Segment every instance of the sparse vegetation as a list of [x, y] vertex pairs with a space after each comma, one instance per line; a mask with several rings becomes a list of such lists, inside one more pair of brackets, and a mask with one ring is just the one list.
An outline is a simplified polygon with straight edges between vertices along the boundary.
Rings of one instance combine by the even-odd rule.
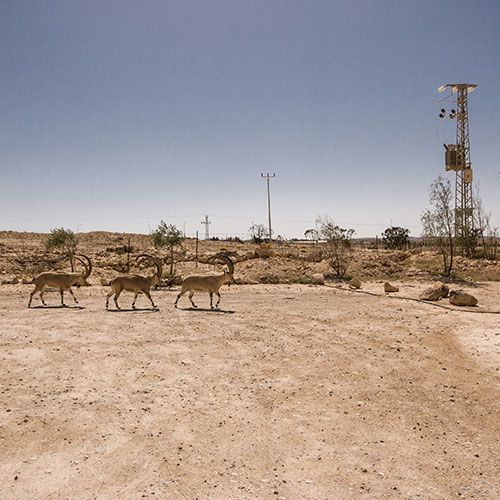
[[[198, 258], [202, 259], [219, 251], [222, 245], [242, 264], [238, 266], [237, 282], [253, 283], [258, 282], [261, 275], [271, 271], [280, 277], [280, 282], [288, 282], [296, 278], [308, 279], [315, 273], [329, 274], [333, 280], [338, 278], [326, 257], [327, 242], [305, 244], [304, 240], [284, 242], [280, 245], [273, 243], [273, 259], [255, 259], [255, 244], [247, 240], [243, 243], [221, 242], [201, 240], [198, 246]], [[405, 252], [398, 250], [378, 250], [353, 239], [351, 243], [350, 263], [343, 280], [350, 276], [356, 276], [363, 280], [396, 278], [416, 280], [435, 279], [443, 275], [442, 254], [430, 244]], [[0, 281], [10, 281], [15, 278], [30, 280], [40, 272], [56, 269], [63, 264], [69, 264], [63, 252], [46, 253], [41, 251], [48, 235], [38, 234], [10, 233], [0, 231], [0, 242], [5, 250], [0, 253]], [[78, 242], [77, 251], [89, 255], [96, 264], [91, 279], [98, 282], [113, 279], [117, 272], [124, 273], [128, 272], [124, 246], [129, 240], [134, 254], [152, 247], [150, 235], [98, 232], [77, 234]], [[482, 245], [476, 250], [476, 259], [454, 255], [453, 271], [458, 280], [500, 280], [500, 261], [478, 257], [483, 255]], [[182, 242], [182, 252], [177, 246], [174, 252], [174, 274], [184, 276], [195, 271], [196, 253], [196, 239], [188, 238]], [[169, 265], [170, 257], [166, 257], [164, 279], [170, 282]], [[163, 247], [162, 256], [167, 256], [167, 247]], [[206, 270], [202, 260], [201, 265], [201, 270]], [[308, 252], [301, 252], [300, 248], [305, 248]], [[75, 259], [75, 271], [79, 268]], [[119, 242], [118, 235], [123, 239]], [[495, 244], [492, 238], [491, 245]]]

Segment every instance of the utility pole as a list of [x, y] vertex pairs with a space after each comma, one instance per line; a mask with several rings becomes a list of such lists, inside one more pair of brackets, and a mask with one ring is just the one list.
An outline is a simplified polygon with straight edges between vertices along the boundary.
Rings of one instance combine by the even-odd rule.
[[456, 171], [455, 192], [455, 236], [466, 245], [474, 225], [472, 189], [472, 180], [473, 180], [470, 156], [469, 121], [468, 112], [468, 94], [475, 89], [478, 85], [462, 83], [464, 84], [447, 84], [437, 89], [441, 92], [450, 87], [450, 96], [444, 100], [448, 99], [456, 93], [456, 110], [452, 109], [448, 116], [445, 108], [441, 109], [440, 118], [456, 119], [456, 145], [446, 145], [445, 167], [446, 171], [452, 170]]
[[205, 225], [205, 239], [208, 240], [209, 240], [209, 224], [211, 223], [209, 220], [209, 216], [207, 215], [205, 215], [205, 221], [203, 221], [200, 223]]
[[195, 266], [197, 269], [198, 265], [198, 252], [199, 244], [198, 229], [196, 232], [196, 238], [195, 255]]
[[268, 208], [269, 232], [269, 242], [273, 241], [272, 240], [271, 218], [271, 214], [270, 195], [270, 179], [272, 179], [276, 177], [275, 173], [274, 172], [271, 176], [268, 172], [265, 176], [262, 172], [260, 177], [266, 179], [267, 183]]

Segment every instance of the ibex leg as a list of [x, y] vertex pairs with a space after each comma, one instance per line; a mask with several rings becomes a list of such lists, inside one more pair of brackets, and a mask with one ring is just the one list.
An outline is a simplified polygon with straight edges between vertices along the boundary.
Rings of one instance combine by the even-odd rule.
[[121, 293], [121, 290], [120, 290], [116, 292], [114, 297], [114, 301], [117, 309], [121, 309], [120, 308], [118, 304], [118, 301], [117, 300]]
[[45, 306], [46, 304], [44, 300], [44, 295], [46, 288], [45, 286], [42, 286], [40, 292], [40, 298], [43, 305]]
[[189, 298], [193, 306], [194, 307], [196, 308], [197, 307], [192, 298], [193, 297], [195, 292], [193, 291], [191, 291], [189, 295]]
[[113, 289], [112, 291], [107, 294], [106, 299], [106, 309], [108, 309], [109, 303], [109, 299], [114, 293]]
[[177, 309], [177, 304], [179, 300], [182, 296], [187, 290], [181, 290], [181, 291], [178, 295], [174, 304], [174, 305]]
[[140, 294], [136, 293], [135, 292], [134, 298], [132, 304], [132, 308], [135, 309], [135, 304], [137, 297]]
[[71, 288], [69, 290], [74, 300], [74, 302], [78, 304], [78, 300], [76, 298]]
[[144, 293], [146, 294], [147, 298], [148, 297], [151, 302], [152, 306], [156, 309], [156, 305], [154, 303], [149, 291]]
[[39, 292], [39, 290], [38, 286], [35, 286], [35, 288], [30, 294], [30, 298], [28, 304], [28, 308], [31, 307], [32, 299], [34, 295], [38, 290]]

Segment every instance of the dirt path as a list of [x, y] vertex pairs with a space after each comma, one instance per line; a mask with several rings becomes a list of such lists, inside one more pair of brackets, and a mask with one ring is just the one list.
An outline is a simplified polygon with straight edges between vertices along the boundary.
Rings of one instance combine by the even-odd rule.
[[[31, 286], [0, 286], [0, 495], [2, 499], [289, 499], [323, 500], [354, 498], [389, 499], [500, 499], [500, 418], [500, 336], [499, 317], [440, 310], [422, 304], [347, 293], [323, 287], [277, 285], [224, 287], [220, 311], [174, 309], [175, 292], [154, 292], [160, 311], [105, 312], [105, 289], [98, 286], [75, 291], [83, 308], [25, 308]], [[495, 292], [500, 297], [499, 285], [489, 285], [475, 294]], [[58, 305], [58, 294], [48, 293], [48, 304]], [[121, 295], [122, 306], [130, 305], [132, 296]], [[198, 305], [208, 305], [208, 297], [198, 296]], [[182, 297], [180, 307], [189, 305], [188, 297]], [[138, 306], [146, 305], [146, 299], [138, 298]]]

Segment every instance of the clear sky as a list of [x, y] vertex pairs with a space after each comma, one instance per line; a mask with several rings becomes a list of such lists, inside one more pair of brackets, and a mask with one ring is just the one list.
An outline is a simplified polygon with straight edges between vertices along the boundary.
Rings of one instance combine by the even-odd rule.
[[204, 234], [203, 215], [209, 214], [211, 235], [226, 233], [246, 236], [251, 222], [267, 224], [267, 193], [261, 173], [277, 173], [271, 184], [273, 231], [287, 237], [301, 237], [319, 215], [326, 214], [345, 227], [354, 227], [357, 236], [375, 236], [391, 224], [410, 228], [412, 236], [420, 235], [420, 215], [428, 205], [428, 186], [440, 173], [454, 182], [454, 173], [445, 173], [443, 142], [454, 143], [456, 121], [439, 119], [438, 87], [446, 83], [473, 83], [479, 86], [469, 97], [470, 134], [472, 166], [486, 209], [492, 211], [495, 225], [500, 225], [499, 101], [500, 67], [500, 2], [496, 0], [461, 1], [411, 0], [0, 0], [0, 170], [0, 229], [47, 232], [59, 226], [78, 231], [107, 230], [146, 233], [162, 219], [192, 234]]

